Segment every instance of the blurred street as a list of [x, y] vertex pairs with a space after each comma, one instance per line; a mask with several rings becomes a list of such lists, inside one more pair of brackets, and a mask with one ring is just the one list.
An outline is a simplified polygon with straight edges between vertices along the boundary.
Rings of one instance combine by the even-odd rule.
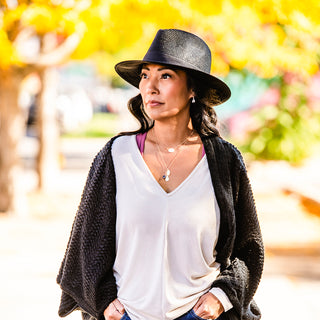
[[[264, 240], [266, 257], [263, 277], [255, 298], [265, 320], [280, 320], [320, 319], [320, 143], [320, 1], [276, 0], [252, 1], [247, 0], [191, 1], [108, 1], [74, 1], [4, 0], [0, 6], [0, 277], [0, 320], [57, 320], [61, 291], [55, 280], [64, 255], [73, 222], [92, 159], [114, 133], [138, 128], [139, 123], [130, 113], [147, 116], [146, 122], [153, 118], [143, 106], [147, 101], [143, 95], [142, 110], [137, 110], [143, 89], [137, 69], [144, 65], [123, 61], [144, 61], [139, 59], [160, 53], [167, 60], [151, 59], [171, 70], [179, 77], [165, 74], [153, 81], [161, 105], [178, 112], [174, 115], [165, 111], [162, 124], [170, 123], [172, 119], [184, 119], [188, 107], [194, 129], [200, 126], [194, 122], [209, 120], [213, 126], [216, 111], [219, 120], [217, 127], [223, 136], [227, 136], [246, 153], [249, 177], [251, 181]], [[184, 86], [198, 102], [193, 106], [185, 99], [185, 106], [176, 104]], [[189, 32], [205, 41], [205, 45], [190, 35], [176, 31], [166, 31], [162, 29], [176, 29]], [[67, 319], [81, 320], [80, 312], [73, 312]], [[168, 170], [176, 157], [177, 153], [168, 160]], [[229, 100], [229, 91], [219, 80], [226, 83], [232, 93]], [[266, 161], [262, 159], [276, 159], [280, 161]]]
[[[55, 280], [66, 246], [75, 212], [79, 202], [82, 190], [92, 158], [105, 143], [104, 139], [62, 139], [61, 150], [63, 157], [63, 168], [56, 178], [56, 183], [47, 195], [40, 195], [33, 191], [36, 184], [36, 178], [33, 169], [33, 156], [37, 147], [35, 139], [26, 138], [21, 145], [20, 153], [26, 169], [23, 174], [23, 187], [27, 194], [21, 205], [25, 210], [19, 217], [0, 216], [0, 319], [13, 320], [55, 320], [59, 319], [57, 312], [60, 295], [60, 290]], [[264, 275], [255, 298], [263, 313], [263, 319], [269, 320], [288, 319], [293, 320], [304, 319], [320, 319], [320, 306], [318, 301], [320, 296], [320, 215], [318, 210], [310, 207], [301, 195], [304, 191], [320, 195], [320, 176], [318, 168], [319, 158], [307, 160], [304, 166], [293, 168], [283, 162], [254, 162], [249, 167], [249, 174], [254, 192], [266, 248], [266, 259]], [[79, 312], [75, 312], [66, 319], [81, 319]]]

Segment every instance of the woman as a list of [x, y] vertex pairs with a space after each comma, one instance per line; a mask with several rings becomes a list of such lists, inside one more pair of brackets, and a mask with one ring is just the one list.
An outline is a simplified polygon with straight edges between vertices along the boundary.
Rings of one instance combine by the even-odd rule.
[[260, 311], [252, 299], [260, 281], [263, 265], [263, 245], [250, 185], [242, 158], [238, 150], [219, 136], [213, 107], [227, 100], [231, 95], [227, 85], [210, 74], [211, 54], [205, 42], [193, 34], [173, 29], [159, 30], [143, 60], [124, 61], [116, 65], [116, 70], [120, 76], [140, 90], [140, 94], [129, 101], [129, 109], [142, 125], [138, 131], [112, 138], [96, 157], [91, 168], [73, 227], [67, 250], [57, 280], [63, 290], [59, 312], [62, 317], [79, 308], [84, 319], [158, 319], [220, 319], [260, 319]]

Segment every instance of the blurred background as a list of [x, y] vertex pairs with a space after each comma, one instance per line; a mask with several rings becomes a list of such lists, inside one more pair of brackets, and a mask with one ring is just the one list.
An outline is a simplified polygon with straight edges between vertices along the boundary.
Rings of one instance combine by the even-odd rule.
[[[225, 80], [232, 89], [232, 98], [226, 103], [216, 108], [220, 121], [220, 131], [224, 137], [235, 144], [244, 154], [253, 188], [266, 249], [266, 262], [263, 276], [256, 298], [266, 320], [289, 319], [320, 319], [320, 169], [320, 73], [319, 68], [320, 46], [320, 4], [318, 0], [301, 1], [291, 0], [218, 0], [214, 1], [196, 0], [33, 0], [0, 0], [0, 319], [57, 320], [60, 290], [55, 280], [64, 252], [87, 173], [94, 156], [110, 137], [120, 131], [132, 129], [136, 124], [126, 110], [127, 100], [137, 92], [116, 76], [113, 67], [116, 62], [127, 59], [142, 59], [158, 28], [180, 28], [196, 33], [207, 42], [213, 51], [212, 72]], [[80, 313], [74, 312], [69, 319], [81, 319]]]

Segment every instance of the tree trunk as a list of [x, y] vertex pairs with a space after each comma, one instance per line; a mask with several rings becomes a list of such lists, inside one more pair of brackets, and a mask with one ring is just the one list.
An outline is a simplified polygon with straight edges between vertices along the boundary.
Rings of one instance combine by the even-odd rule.
[[18, 99], [20, 84], [24, 75], [18, 68], [12, 68], [5, 70], [0, 70], [0, 143], [0, 212], [17, 212], [19, 205], [18, 193], [19, 191], [19, 179], [20, 164], [18, 160], [17, 147], [24, 131], [24, 120], [18, 103]]
[[51, 189], [56, 181], [57, 175], [59, 171], [59, 131], [58, 127], [55, 102], [57, 92], [57, 80], [56, 69], [48, 67], [47, 68], [39, 69], [38, 71], [42, 85], [37, 101], [37, 129], [39, 141], [39, 150], [37, 158], [37, 166], [36, 166], [38, 177], [38, 189], [41, 191], [47, 191]]

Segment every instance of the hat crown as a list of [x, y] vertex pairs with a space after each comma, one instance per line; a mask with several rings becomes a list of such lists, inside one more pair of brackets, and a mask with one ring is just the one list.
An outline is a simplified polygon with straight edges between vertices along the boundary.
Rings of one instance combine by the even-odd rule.
[[211, 65], [211, 52], [208, 46], [202, 39], [195, 35], [181, 30], [173, 29], [160, 29], [157, 33], [152, 43], [143, 60], [146, 61], [155, 62], [163, 64], [174, 64], [178, 66], [195, 69], [206, 73], [210, 73]]

